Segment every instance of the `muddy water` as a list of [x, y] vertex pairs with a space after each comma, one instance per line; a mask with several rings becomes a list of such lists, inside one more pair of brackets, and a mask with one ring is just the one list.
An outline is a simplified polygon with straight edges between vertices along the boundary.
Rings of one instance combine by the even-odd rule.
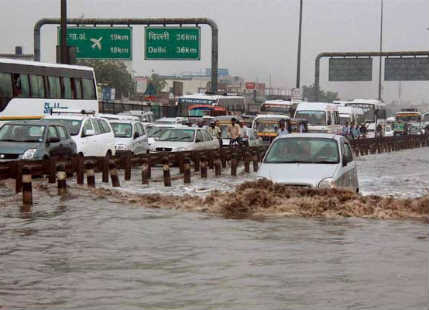
[[[166, 209], [149, 198], [143, 200], [130, 196], [120, 199], [114, 194], [74, 190], [71, 197], [61, 201], [55, 194], [55, 186], [48, 191], [38, 188], [35, 192], [36, 205], [31, 212], [21, 211], [9, 188], [0, 186], [0, 309], [256, 309], [428, 309], [429, 258], [429, 225], [418, 217], [427, 216], [427, 200], [396, 201], [394, 206], [386, 199], [374, 198], [380, 209], [361, 208], [362, 212], [356, 215], [374, 217], [378, 219], [331, 217], [330, 211], [338, 209], [329, 194], [325, 199], [332, 210], [325, 210], [324, 197], [319, 196], [316, 209], [308, 201], [298, 206], [312, 217], [282, 216], [278, 218], [266, 217], [262, 220], [236, 219], [224, 219], [222, 211], [243, 202], [240, 192], [233, 193], [222, 200], [208, 196], [192, 198], [195, 206], [208, 199], [219, 212], [213, 216], [204, 210], [188, 206], [188, 211]], [[364, 158], [359, 164], [362, 191], [367, 193], [388, 194], [411, 197], [426, 194], [428, 170], [427, 165], [427, 149], [409, 153], [389, 154]], [[253, 201], [260, 209], [242, 209], [244, 213], [263, 210], [272, 198], [279, 206], [288, 193], [275, 196], [268, 192], [264, 199]], [[395, 220], [380, 220], [380, 211], [388, 210]], [[170, 198], [162, 201], [180, 205], [184, 198]], [[194, 188], [188, 188], [191, 193], [209, 187], [196, 183]], [[414, 219], [410, 221], [405, 207], [412, 208]], [[174, 186], [172, 191], [183, 192], [185, 188]], [[131, 193], [140, 191], [133, 191], [132, 184], [127, 187]], [[402, 167], [402, 174], [392, 167]], [[141, 194], [147, 194], [151, 189], [145, 188]]]
[[81, 193], [73, 198], [63, 201], [56, 197], [41, 196], [37, 207], [30, 213], [21, 212], [14, 204], [0, 209], [0, 309], [263, 309], [423, 309], [427, 307], [429, 239], [427, 224], [414, 221], [389, 221], [354, 219], [323, 219], [285, 218], [260, 221], [248, 220], [230, 220], [198, 213], [144, 208], [134, 205], [116, 204], [101, 198], [96, 199], [88, 193]]

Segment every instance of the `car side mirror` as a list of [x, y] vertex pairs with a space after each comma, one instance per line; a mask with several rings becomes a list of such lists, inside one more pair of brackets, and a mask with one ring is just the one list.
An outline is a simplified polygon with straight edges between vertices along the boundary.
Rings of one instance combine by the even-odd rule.
[[60, 142], [60, 139], [57, 137], [51, 137], [47, 139], [47, 143], [56, 143]]
[[342, 163], [343, 167], [347, 166], [348, 162], [349, 162], [348, 157], [347, 159], [344, 155], [342, 161]]
[[198, 139], [197, 138], [195, 142], [198, 143], [202, 142], [202, 140]]
[[91, 136], [95, 135], [95, 130], [91, 129], [86, 129], [84, 130], [84, 134], [85, 138], [87, 136]]
[[137, 132], [135, 132], [134, 135], [134, 139], [138, 138], [139, 136], [140, 138], [140, 134]]

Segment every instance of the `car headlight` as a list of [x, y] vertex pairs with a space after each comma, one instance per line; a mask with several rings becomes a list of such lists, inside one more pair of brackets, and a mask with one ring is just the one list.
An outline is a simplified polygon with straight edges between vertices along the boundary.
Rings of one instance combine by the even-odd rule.
[[325, 178], [320, 181], [318, 185], [318, 188], [335, 188], [336, 186], [335, 180], [332, 178]]
[[128, 146], [123, 144], [119, 144], [115, 145], [116, 150], [128, 150]]
[[37, 151], [37, 149], [29, 149], [25, 151], [22, 156], [22, 159], [34, 159], [35, 155]]

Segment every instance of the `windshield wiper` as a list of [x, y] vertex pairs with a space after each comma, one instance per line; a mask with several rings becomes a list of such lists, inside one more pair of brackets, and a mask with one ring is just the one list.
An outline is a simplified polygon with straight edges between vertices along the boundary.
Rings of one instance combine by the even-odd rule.
[[320, 164], [335, 164], [339, 162], [337, 161], [331, 161], [326, 160], [322, 161], [318, 161], [313, 163]]
[[29, 139], [27, 140], [23, 140], [19, 142], [41, 142], [39, 140]]
[[0, 141], [9, 142], [20, 142], [22, 141], [11, 139], [1, 139]]

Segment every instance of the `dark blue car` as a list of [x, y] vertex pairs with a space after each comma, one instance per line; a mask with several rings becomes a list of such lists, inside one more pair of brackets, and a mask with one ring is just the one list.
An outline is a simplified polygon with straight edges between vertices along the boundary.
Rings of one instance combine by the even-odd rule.
[[54, 156], [60, 156], [67, 157], [76, 153], [76, 145], [63, 125], [40, 120], [38, 121], [20, 121], [6, 122], [0, 129], [0, 160], [14, 160], [18, 159], [35, 160], [45, 159]]

